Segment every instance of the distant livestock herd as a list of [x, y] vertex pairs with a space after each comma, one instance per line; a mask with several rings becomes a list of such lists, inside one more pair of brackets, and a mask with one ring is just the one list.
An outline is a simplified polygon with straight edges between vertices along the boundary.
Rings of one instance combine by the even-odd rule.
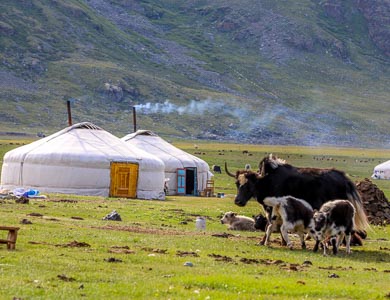
[[314, 252], [318, 250], [320, 244], [323, 248], [324, 256], [328, 245], [332, 245], [333, 254], [337, 254], [339, 247], [343, 241], [346, 245], [346, 253], [350, 253], [351, 239], [356, 239], [354, 243], [361, 244], [361, 238], [366, 236], [365, 230], [369, 227], [363, 204], [355, 185], [342, 171], [334, 169], [300, 168], [288, 164], [283, 160], [271, 154], [263, 159], [259, 165], [259, 171], [255, 172], [248, 168], [231, 173], [225, 162], [225, 170], [228, 175], [235, 178], [237, 189], [237, 194], [235, 198], [235, 204], [239, 206], [245, 206], [252, 197], [263, 206], [266, 216], [259, 215], [253, 218], [238, 215], [233, 212], [226, 213], [220, 221], [224, 224], [228, 224], [231, 230], [249, 230], [262, 229], [266, 234], [259, 244], [269, 245], [271, 232], [280, 232], [283, 244], [292, 249], [293, 245], [289, 239], [288, 233], [296, 233], [300, 238], [302, 248], [306, 249], [305, 240], [309, 236], [315, 240]]

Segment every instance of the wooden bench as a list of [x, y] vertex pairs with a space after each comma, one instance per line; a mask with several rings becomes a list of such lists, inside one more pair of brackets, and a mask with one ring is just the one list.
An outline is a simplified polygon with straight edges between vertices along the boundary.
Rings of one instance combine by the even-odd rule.
[[19, 229], [20, 229], [19, 227], [1, 226], [0, 225], [0, 230], [4, 230], [9, 232], [8, 233], [7, 239], [0, 239], [0, 244], [7, 244], [7, 249], [12, 250], [14, 250], [16, 245], [17, 235]]

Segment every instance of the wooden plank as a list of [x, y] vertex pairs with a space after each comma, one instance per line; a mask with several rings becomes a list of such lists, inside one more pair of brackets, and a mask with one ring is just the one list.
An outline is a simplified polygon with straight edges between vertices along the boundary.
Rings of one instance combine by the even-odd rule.
[[14, 243], [16, 243], [9, 240], [4, 239], [0, 239], [0, 243], [3, 244]]
[[20, 228], [21, 227], [17, 227], [5, 226], [0, 226], [0, 230], [19, 230]]

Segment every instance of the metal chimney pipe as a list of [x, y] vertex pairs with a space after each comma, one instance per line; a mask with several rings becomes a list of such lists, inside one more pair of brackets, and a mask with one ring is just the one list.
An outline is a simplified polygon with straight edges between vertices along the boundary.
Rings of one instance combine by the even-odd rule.
[[69, 100], [67, 100], [67, 104], [68, 120], [68, 125], [71, 126], [72, 124], [71, 108], [71, 101]]
[[133, 112], [133, 120], [134, 132], [138, 131], [137, 130], [136, 117], [136, 107], [133, 106], [132, 108]]

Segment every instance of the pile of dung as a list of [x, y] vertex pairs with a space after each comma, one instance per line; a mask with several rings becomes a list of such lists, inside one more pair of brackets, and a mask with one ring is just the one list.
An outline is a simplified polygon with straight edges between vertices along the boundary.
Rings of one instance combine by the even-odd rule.
[[365, 177], [365, 179], [361, 181], [356, 183], [357, 189], [362, 199], [367, 216], [370, 224], [379, 225], [385, 225], [390, 224], [390, 204], [388, 200], [382, 191], [369, 179]]

